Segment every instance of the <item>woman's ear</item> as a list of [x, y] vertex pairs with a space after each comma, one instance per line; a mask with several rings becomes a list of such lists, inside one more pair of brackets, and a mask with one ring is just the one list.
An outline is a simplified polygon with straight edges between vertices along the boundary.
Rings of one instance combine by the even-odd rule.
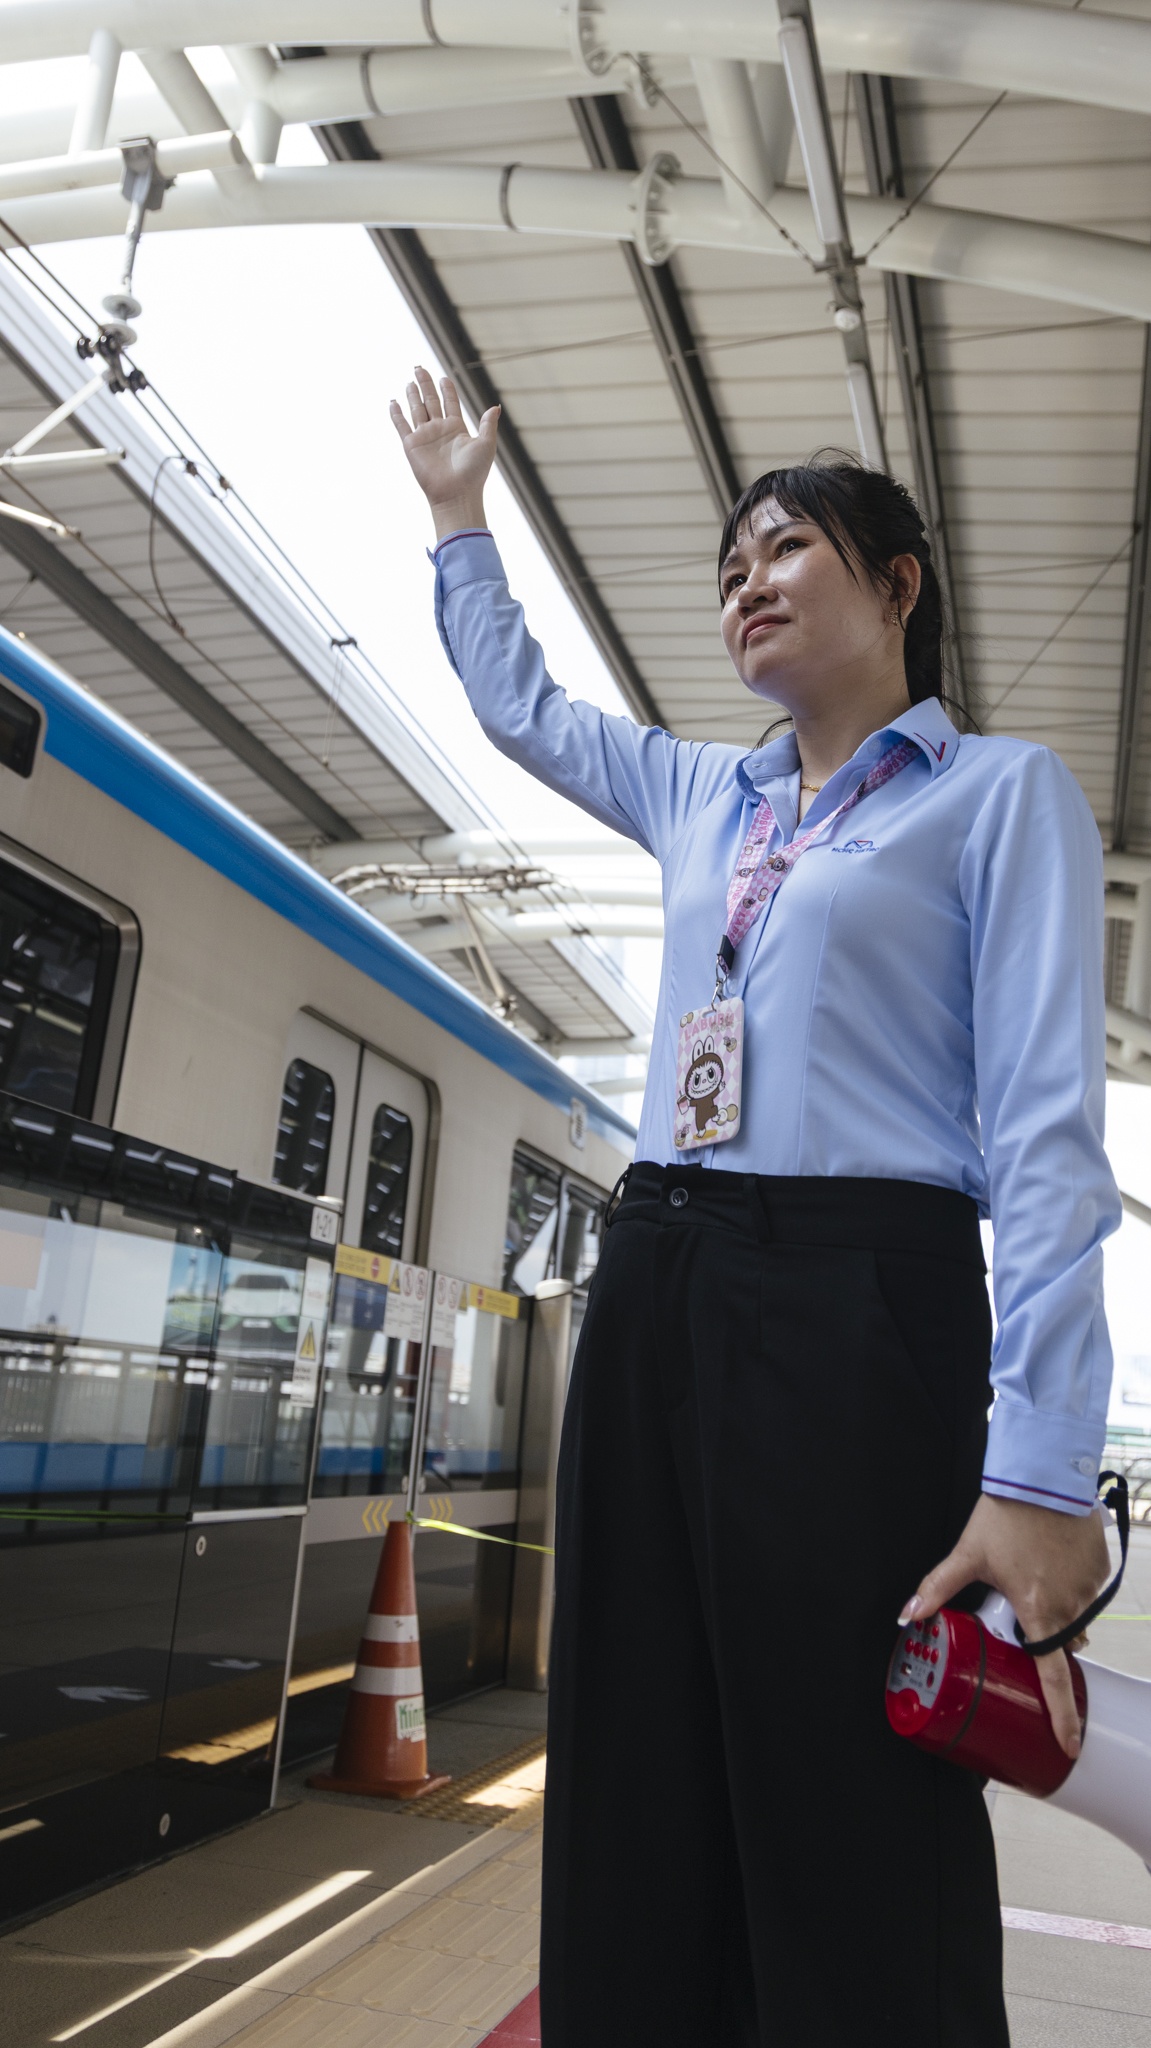
[[895, 557], [891, 564], [895, 609], [900, 623], [904, 625], [918, 598], [922, 584], [922, 568], [916, 557], [910, 553]]

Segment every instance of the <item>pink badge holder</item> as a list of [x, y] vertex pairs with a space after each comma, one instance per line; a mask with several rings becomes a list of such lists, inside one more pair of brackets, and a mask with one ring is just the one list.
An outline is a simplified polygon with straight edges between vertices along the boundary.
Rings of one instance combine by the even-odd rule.
[[738, 1134], [740, 1114], [744, 1025], [744, 1005], [740, 998], [726, 997], [699, 1010], [688, 1012], [681, 1020], [678, 1038], [675, 1080], [674, 1144], [681, 1151], [724, 1142]]

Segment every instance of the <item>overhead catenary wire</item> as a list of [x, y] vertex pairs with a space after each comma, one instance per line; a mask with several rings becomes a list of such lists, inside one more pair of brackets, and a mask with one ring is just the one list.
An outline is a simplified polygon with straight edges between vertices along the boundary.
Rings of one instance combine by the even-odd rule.
[[[526, 858], [511, 832], [446, 760], [429, 733], [339, 619], [162, 394], [151, 382], [131, 394], [173, 452], [159, 461], [150, 492], [148, 554], [155, 599], [137, 588], [83, 536], [78, 542], [95, 564], [169, 627], [198, 658], [340, 787], [357, 810], [365, 809], [363, 793], [330, 764], [330, 745], [343, 679], [346, 652], [354, 649], [370, 681], [393, 706], [403, 725], [418, 739], [513, 858]], [[187, 624], [188, 605], [180, 605], [185, 618], [178, 617], [164, 594], [157, 571], [156, 529], [163, 516], [157, 503], [160, 480], [167, 466], [175, 466], [207, 492], [269, 570], [291, 593], [337, 651], [337, 674], [328, 695], [327, 728], [320, 755], [197, 642]], [[46, 262], [0, 216], [0, 226], [67, 304], [62, 306], [45, 285], [14, 262], [14, 267], [80, 339], [88, 340], [101, 323]], [[642, 1000], [619, 965], [595, 935], [580, 927], [578, 906], [548, 890], [546, 898], [624, 994], [642, 1008]], [[368, 814], [386, 835], [418, 856], [418, 843], [395, 831], [394, 822], [368, 805]], [[50, 517], [25, 478], [19, 480], [23, 495]], [[160, 407], [187, 443], [183, 447], [156, 409]], [[202, 458], [198, 464], [187, 454], [188, 445]], [[82, 326], [68, 307], [75, 307], [87, 324]], [[11, 260], [13, 251], [0, 249]], [[145, 390], [155, 403], [145, 402]]]

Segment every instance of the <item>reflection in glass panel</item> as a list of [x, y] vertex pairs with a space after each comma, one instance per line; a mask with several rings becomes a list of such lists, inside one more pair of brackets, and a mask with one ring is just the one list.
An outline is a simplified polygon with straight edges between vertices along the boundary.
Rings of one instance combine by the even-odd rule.
[[382, 1103], [375, 1113], [371, 1134], [361, 1246], [397, 1259], [402, 1256], [404, 1226], [410, 1178], [412, 1151], [412, 1124], [407, 1115]]
[[335, 1087], [330, 1075], [304, 1060], [291, 1060], [285, 1074], [272, 1178], [280, 1185], [318, 1197], [325, 1191], [335, 1103]]
[[220, 1255], [210, 1236], [198, 1226], [144, 1221], [113, 1202], [86, 1197], [61, 1198], [0, 1187], [0, 1494], [22, 1497], [133, 1494], [140, 1505], [185, 1505], [191, 1482], [212, 1338]]
[[399, 1490], [409, 1467], [421, 1349], [420, 1345], [384, 1334], [388, 1292], [387, 1284], [341, 1274], [336, 1277], [324, 1365], [324, 1393], [320, 1424], [320, 1446], [312, 1492], [317, 1495], [364, 1494]]
[[84, 1113], [89, 1107], [119, 949], [118, 932], [95, 912], [7, 862], [0, 862], [0, 1088], [53, 1108]]
[[517, 1150], [513, 1162], [506, 1226], [503, 1289], [527, 1295], [551, 1273], [560, 1196], [560, 1173]]
[[437, 1346], [433, 1349], [423, 1467], [431, 1490], [495, 1490], [517, 1484], [527, 1318], [516, 1321], [470, 1307], [456, 1315], [454, 1347]]
[[236, 1236], [222, 1264], [215, 1352], [208, 1384], [208, 1403], [196, 1504], [201, 1507], [222, 1504], [219, 1495], [226, 1489], [229, 1504], [270, 1504], [302, 1501], [306, 1489], [313, 1409], [292, 1399], [290, 1391], [303, 1305], [305, 1253], [300, 1249], [270, 1246]]

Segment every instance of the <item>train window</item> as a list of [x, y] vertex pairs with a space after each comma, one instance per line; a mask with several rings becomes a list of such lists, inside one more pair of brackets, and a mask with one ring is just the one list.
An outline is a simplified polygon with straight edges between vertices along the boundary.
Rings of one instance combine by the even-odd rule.
[[376, 1109], [371, 1132], [361, 1247], [397, 1258], [402, 1256], [404, 1226], [411, 1172], [413, 1137], [411, 1118], [385, 1103]]
[[514, 1155], [505, 1237], [504, 1289], [527, 1295], [552, 1271], [561, 1184], [560, 1172], [518, 1149]]
[[116, 925], [91, 908], [8, 861], [0, 860], [0, 1088], [54, 1108], [84, 1116], [92, 1112], [109, 1014], [116, 984], [122, 937]]
[[329, 1073], [299, 1058], [291, 1060], [285, 1073], [272, 1180], [298, 1192], [321, 1196], [325, 1191], [335, 1104], [335, 1086]]
[[25, 778], [31, 777], [41, 725], [41, 714], [37, 709], [0, 683], [0, 765]]
[[559, 1277], [570, 1280], [577, 1289], [586, 1287], [596, 1266], [601, 1248], [605, 1203], [587, 1190], [568, 1183], [568, 1197], [558, 1263]]

